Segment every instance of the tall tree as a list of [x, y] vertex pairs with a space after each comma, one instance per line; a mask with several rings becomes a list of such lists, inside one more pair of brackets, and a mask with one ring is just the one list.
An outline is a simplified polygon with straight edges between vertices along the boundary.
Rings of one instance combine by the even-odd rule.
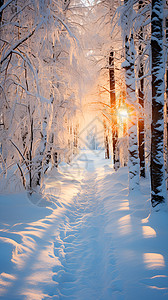
[[164, 154], [163, 150], [164, 142], [164, 82], [164, 63], [163, 40], [163, 0], [152, 0], [151, 30], [151, 42], [152, 64], [152, 113], [151, 136], [151, 198], [152, 206], [155, 207], [159, 204], [166, 202], [166, 186], [165, 181], [164, 158]]
[[[116, 108], [116, 103], [115, 86], [115, 81], [114, 64], [114, 52], [112, 51], [110, 52], [109, 61], [109, 69], [110, 87], [110, 103], [111, 111], [115, 110]], [[119, 158], [119, 153], [117, 153], [118, 149], [117, 150], [118, 136], [117, 120], [115, 119], [114, 125], [112, 129], [112, 138], [113, 156], [113, 161], [114, 169], [116, 170], [118, 169], [120, 165]]]
[[128, 130], [129, 140], [129, 159], [128, 163], [129, 169], [129, 190], [131, 191], [135, 189], [135, 188], [139, 186], [139, 157], [138, 150], [137, 127], [137, 113], [135, 108], [137, 101], [135, 86], [135, 71], [134, 73], [135, 55], [134, 42], [133, 31], [131, 31], [132, 23], [131, 21], [133, 16], [132, 9], [133, 11], [132, 2], [133, 1], [127, 0], [124, 1], [125, 6], [123, 27], [125, 43], [125, 61], [122, 66], [125, 68], [126, 95], [126, 101], [131, 107], [130, 118], [130, 122]]
[[[144, 74], [143, 59], [142, 54], [143, 56], [143, 45], [142, 47], [143, 39], [143, 28], [141, 25], [139, 33], [139, 56], [140, 60], [138, 76], [139, 78], [139, 85], [138, 92], [139, 104], [140, 104], [143, 109], [144, 107], [144, 80], [143, 76]], [[141, 177], [145, 177], [145, 147], [144, 128], [144, 116], [140, 115], [139, 118], [138, 123], [139, 133], [138, 131], [139, 137], [139, 149], [140, 167], [140, 175]], [[140, 11], [143, 6], [143, 0], [139, 0], [139, 9]]]
[[[166, 170], [168, 174], [168, 51], [166, 51], [166, 61], [167, 59], [166, 64], [166, 88], [165, 86], [166, 90], [166, 108], [167, 124], [167, 146], [166, 144], [167, 148], [167, 158], [166, 156], [167, 163]], [[166, 42], [168, 45], [168, 18], [166, 18]]]

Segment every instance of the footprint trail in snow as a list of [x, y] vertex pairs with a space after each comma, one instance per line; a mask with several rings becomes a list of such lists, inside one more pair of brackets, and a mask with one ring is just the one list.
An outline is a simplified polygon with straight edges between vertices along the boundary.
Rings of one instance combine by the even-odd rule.
[[95, 173], [91, 173], [87, 172], [87, 179], [83, 181], [80, 194], [78, 194], [72, 206], [67, 210], [65, 220], [60, 226], [58, 234], [55, 238], [54, 247], [54, 253], [57, 258], [59, 258], [60, 265], [55, 266], [53, 269], [54, 274], [53, 279], [57, 284], [56, 293], [60, 299], [96, 300], [97, 299], [120, 299], [115, 297], [115, 294], [120, 294], [122, 290], [120, 282], [117, 277], [116, 265], [112, 239], [104, 230], [106, 219], [104, 214], [103, 205], [96, 192], [96, 182]]
[[[149, 180], [141, 182], [142, 192], [136, 193], [136, 199], [128, 196], [128, 168], [120, 168], [119, 172], [114, 172], [108, 163], [99, 157], [95, 158], [94, 153], [87, 153], [87, 160], [86, 155], [80, 156], [73, 166], [69, 166], [62, 171], [51, 171], [46, 180], [46, 195], [50, 196], [54, 203], [50, 211], [48, 207], [40, 208], [32, 206], [23, 195], [18, 201], [15, 195], [10, 199], [1, 197], [1, 217], [4, 223], [1, 223], [1, 251], [0, 298], [4, 300], [53, 300], [57, 299], [64, 300], [133, 300], [150, 299], [154, 300], [167, 299], [168, 288], [167, 231], [168, 226], [167, 213], [154, 214], [149, 217]], [[15, 205], [22, 214], [12, 214], [11, 210], [16, 211]], [[8, 226], [5, 220], [9, 218], [9, 212], [12, 219]], [[10, 203], [11, 209], [6, 210]]]

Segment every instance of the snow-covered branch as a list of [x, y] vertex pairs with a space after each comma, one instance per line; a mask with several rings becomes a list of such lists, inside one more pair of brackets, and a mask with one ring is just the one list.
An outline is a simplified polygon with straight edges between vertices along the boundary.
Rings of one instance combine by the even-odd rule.
[[15, 0], [8, 0], [7, 2], [0, 7], [0, 13], [11, 3]]
[[27, 36], [17, 41], [7, 52], [7, 53], [4, 54], [4, 57], [3, 55], [0, 61], [1, 65], [10, 55], [10, 53], [11, 55], [13, 51], [17, 48], [24, 42], [33, 35], [36, 29], [33, 29]]

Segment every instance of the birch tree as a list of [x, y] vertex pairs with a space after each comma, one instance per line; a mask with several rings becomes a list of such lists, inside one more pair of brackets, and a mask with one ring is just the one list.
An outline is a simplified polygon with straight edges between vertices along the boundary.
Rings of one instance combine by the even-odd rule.
[[[115, 83], [115, 77], [114, 58], [114, 52], [112, 51], [110, 52], [109, 61], [109, 68], [110, 86], [110, 104], [112, 112], [113, 110], [115, 111], [117, 107], [116, 102]], [[117, 170], [120, 166], [119, 158], [118, 143], [118, 131], [117, 122], [117, 118], [115, 118], [115, 125], [113, 129], [112, 127], [112, 139], [113, 155], [113, 159], [114, 169]]]
[[164, 1], [160, 0], [152, 0], [151, 30], [151, 42], [152, 64], [152, 113], [151, 136], [151, 198], [152, 206], [155, 207], [166, 202], [166, 188], [165, 181], [164, 158], [163, 150], [164, 142], [164, 79], [164, 68], [163, 35], [163, 7]]
[[125, 61], [122, 65], [125, 69], [126, 94], [126, 102], [131, 106], [130, 121], [128, 130], [129, 142], [129, 159], [128, 163], [129, 169], [129, 190], [131, 191], [135, 189], [139, 186], [139, 160], [138, 150], [137, 127], [137, 113], [135, 108], [136, 106], [137, 100], [135, 88], [135, 71], [134, 73], [135, 53], [134, 42], [133, 31], [131, 30], [132, 24], [131, 20], [133, 12], [133, 4], [132, 0], [125, 0], [124, 19], [123, 26], [125, 45]]

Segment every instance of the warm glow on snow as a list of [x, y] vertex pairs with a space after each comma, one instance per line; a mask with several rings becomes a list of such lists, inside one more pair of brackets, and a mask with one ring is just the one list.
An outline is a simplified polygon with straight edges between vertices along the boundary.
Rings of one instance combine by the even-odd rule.
[[16, 280], [16, 276], [14, 276], [14, 275], [3, 272], [0, 275], [0, 297], [6, 290], [6, 288], [10, 288], [8, 287], [12, 285], [12, 281], [15, 280]]
[[155, 231], [152, 227], [148, 226], [144, 226], [142, 227], [143, 233], [144, 238], [149, 238], [156, 237], [156, 232]]
[[0, 299], [11, 300], [128, 300], [168, 300], [168, 212], [167, 208], [168, 148], [168, 112], [165, 100], [168, 96], [168, 58], [167, 54], [168, 28], [168, 0], [133, 0], [110, 1], [94, 0], [1, 0], [0, 9], [0, 142]]
[[127, 215], [119, 219], [119, 228], [121, 235], [129, 234], [131, 231], [131, 220], [130, 215]]
[[165, 267], [165, 261], [163, 255], [156, 253], [144, 253], [143, 257], [145, 265], [146, 265], [147, 269], [150, 269], [161, 268]]
[[120, 205], [119, 211], [120, 210], [125, 210], [123, 211], [128, 210], [129, 210], [129, 201], [128, 200], [124, 200]]

